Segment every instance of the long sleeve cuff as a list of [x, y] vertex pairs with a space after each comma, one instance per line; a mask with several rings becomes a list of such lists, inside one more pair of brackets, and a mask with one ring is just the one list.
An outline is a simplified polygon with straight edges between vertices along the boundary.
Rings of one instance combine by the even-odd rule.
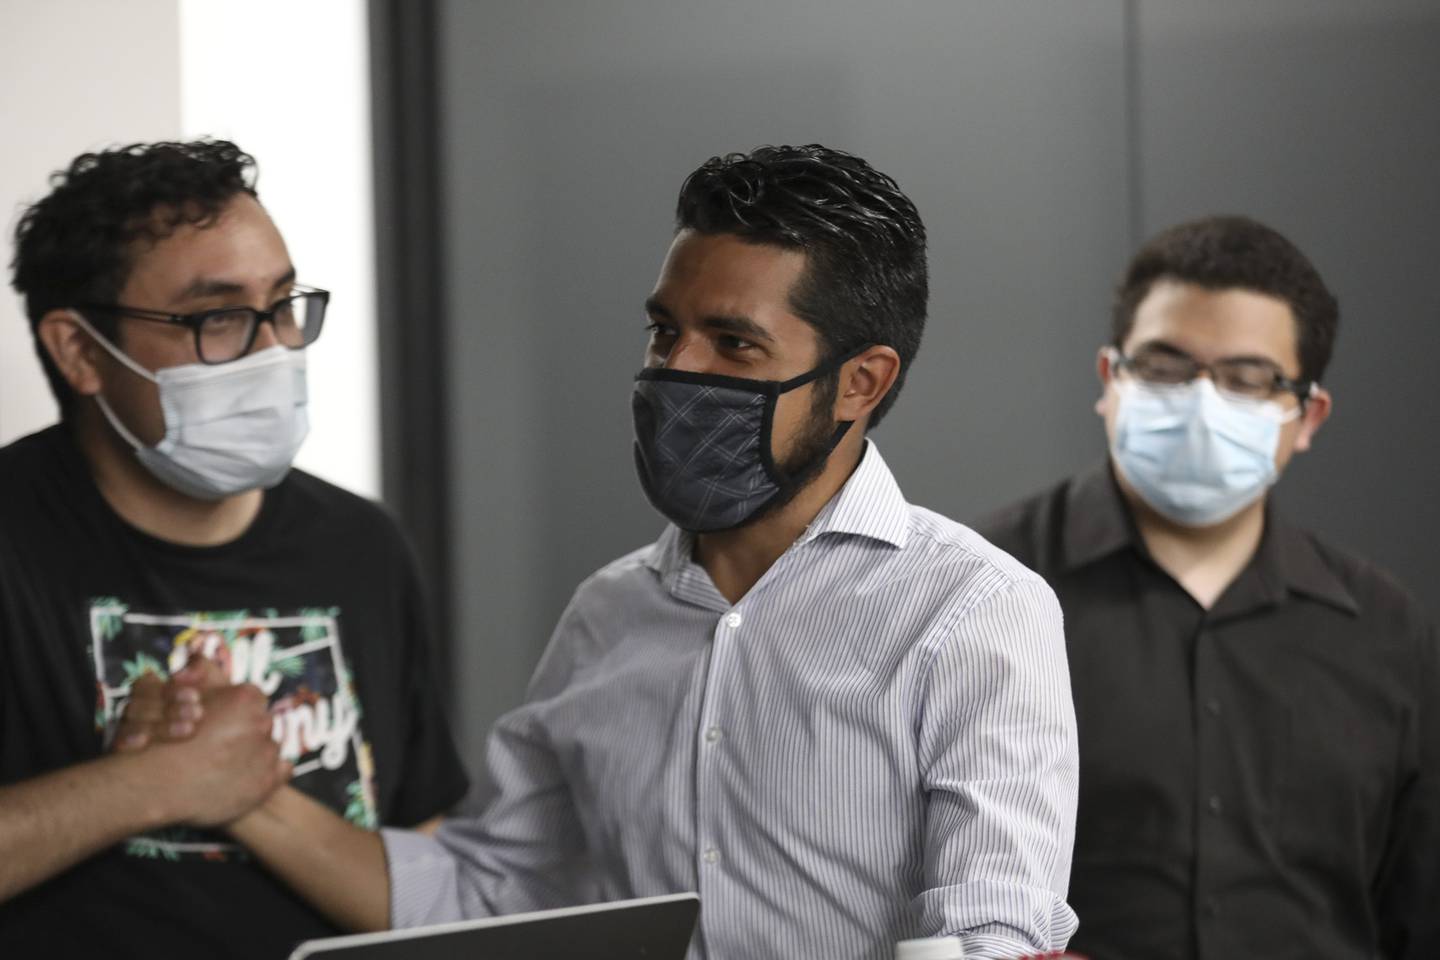
[[458, 866], [453, 856], [442, 843], [432, 837], [415, 831], [386, 828], [381, 831], [389, 872], [391, 925], [395, 929], [466, 920], [461, 905], [458, 881]]
[[919, 932], [924, 936], [956, 935], [962, 939], [966, 957], [987, 960], [994, 958], [1012, 958], [1062, 950], [1079, 925], [1074, 912], [1053, 889], [993, 881], [960, 884], [926, 891], [916, 901]]

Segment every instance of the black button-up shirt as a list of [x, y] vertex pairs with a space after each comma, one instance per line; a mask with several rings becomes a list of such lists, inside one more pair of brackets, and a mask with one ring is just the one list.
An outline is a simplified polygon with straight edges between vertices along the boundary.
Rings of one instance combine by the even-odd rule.
[[1081, 921], [1071, 948], [1098, 960], [1440, 958], [1440, 679], [1435, 626], [1396, 582], [1378, 568], [1326, 545], [1269, 511], [1261, 544], [1250, 562], [1207, 612], [1150, 558], [1109, 468], [1103, 465], [977, 525], [980, 532], [1043, 575], [1057, 592], [1064, 611], [1080, 743], [1080, 799], [1070, 901]]

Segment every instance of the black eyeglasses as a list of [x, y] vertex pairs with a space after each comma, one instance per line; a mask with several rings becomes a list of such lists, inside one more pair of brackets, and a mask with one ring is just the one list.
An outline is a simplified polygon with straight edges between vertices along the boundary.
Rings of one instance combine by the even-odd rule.
[[297, 286], [292, 293], [274, 303], [268, 311], [241, 306], [220, 308], [188, 314], [174, 314], [119, 305], [78, 305], [77, 310], [186, 326], [193, 331], [197, 354], [203, 363], [214, 365], [230, 362], [246, 355], [254, 344], [261, 323], [269, 323], [278, 342], [289, 349], [304, 349], [319, 337], [330, 295], [327, 290]]
[[1314, 381], [1287, 378], [1278, 366], [1268, 361], [1248, 358], [1222, 359], [1206, 364], [1183, 352], [1169, 348], [1144, 346], [1132, 356], [1127, 356], [1112, 348], [1113, 363], [1117, 369], [1127, 370], [1146, 383], [1164, 385], [1177, 385], [1191, 382], [1203, 372], [1208, 372], [1217, 389], [1250, 399], [1267, 400], [1279, 394], [1293, 394], [1303, 402], [1316, 386]]

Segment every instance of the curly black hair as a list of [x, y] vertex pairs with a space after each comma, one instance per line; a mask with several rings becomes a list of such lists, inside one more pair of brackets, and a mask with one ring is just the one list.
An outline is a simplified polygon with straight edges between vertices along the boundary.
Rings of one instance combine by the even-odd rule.
[[[24, 297], [36, 349], [64, 417], [69, 415], [74, 396], [38, 338], [39, 321], [50, 311], [80, 303], [113, 303], [125, 285], [141, 242], [156, 243], [184, 224], [206, 226], [213, 222], [232, 198], [241, 193], [256, 197], [256, 161], [230, 141], [206, 139], [189, 142], [138, 143], [80, 155], [64, 170], [51, 175], [51, 193], [24, 211], [15, 229], [12, 287]], [[101, 332], [112, 337], [114, 331], [100, 318]]]
[[1288, 304], [1295, 318], [1302, 381], [1320, 381], [1331, 358], [1338, 327], [1339, 304], [1309, 259], [1293, 243], [1273, 228], [1245, 216], [1208, 216], [1172, 226], [1145, 242], [1129, 263], [1116, 289], [1112, 314], [1113, 345], [1120, 348], [1132, 329], [1136, 310], [1158, 280], [1170, 279], [1212, 290], [1237, 288], [1272, 296]]
[[[748, 154], [736, 153], [712, 158], [688, 177], [680, 191], [676, 214], [676, 231], [688, 229], [704, 234], [732, 234], [752, 242], [805, 252], [806, 270], [791, 294], [791, 309], [819, 332], [827, 360], [866, 344], [890, 345], [901, 358], [900, 373], [892, 389], [874, 410], [868, 425], [873, 428], [892, 407], [920, 345], [927, 313], [928, 281], [925, 228], [913, 203], [902, 193], [895, 181], [855, 155], [815, 144], [800, 146], [760, 146]], [[838, 373], [824, 380], [824, 389], [834, 390]]]

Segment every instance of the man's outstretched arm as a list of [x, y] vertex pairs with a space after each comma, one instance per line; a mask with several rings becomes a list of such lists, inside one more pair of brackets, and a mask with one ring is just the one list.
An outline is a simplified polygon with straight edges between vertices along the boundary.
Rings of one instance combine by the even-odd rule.
[[[379, 835], [355, 826], [290, 786], [281, 786], [257, 806], [253, 804], [225, 824], [228, 831], [278, 877], [342, 928], [364, 932], [389, 928], [389, 885], [384, 851]], [[231, 690], [222, 671], [209, 660], [197, 660], [167, 683], [136, 684], [116, 739], [116, 760], [139, 760], [203, 735], [212, 723], [210, 704]], [[204, 719], [194, 723], [178, 722], [184, 703], [203, 702]], [[243, 767], [238, 763], [231, 767], [228, 775], [243, 777]], [[221, 781], [214, 786], [222, 796], [232, 789]], [[270, 714], [266, 713], [265, 731], [268, 742]]]
[[[266, 802], [228, 826], [229, 833], [301, 896], [343, 929], [369, 932], [391, 927], [389, 876], [381, 835], [356, 826], [296, 789], [286, 786], [276, 791]], [[435, 817], [411, 829], [432, 836], [444, 818]]]
[[179, 821], [206, 826], [224, 824], [263, 800], [288, 773], [268, 735], [270, 720], [262, 694], [254, 687], [235, 687], [207, 705], [211, 716], [200, 733], [184, 742], [162, 744], [142, 752], [111, 755], [0, 788], [0, 901], [6, 900], [66, 870], [82, 860], [134, 834]]
[[171, 795], [161, 786], [162, 778], [156, 764], [159, 753], [128, 756], [109, 756], [0, 788], [0, 901], [6, 900], [56, 875], [126, 837], [178, 819], [170, 810]]
[[264, 804], [229, 825], [229, 832], [283, 881], [342, 928], [359, 931], [381, 930], [390, 928], [389, 882], [386, 859], [380, 835], [349, 823], [334, 812], [288, 785], [274, 793]]
[[[438, 837], [427, 836], [439, 825], [435, 818], [412, 829], [388, 829], [377, 835], [353, 825], [293, 788], [277, 791], [261, 808], [229, 825], [231, 833], [296, 892], [344, 928], [366, 930], [425, 924], [589, 902], [597, 897], [583, 834], [564, 778], [552, 753], [530, 735], [528, 704], [500, 719], [491, 735], [487, 755], [493, 786], [483, 818], [449, 820]], [[546, 670], [554, 662], [553, 643], [532, 681], [532, 695], [542, 695], [566, 676], [565, 664]], [[122, 727], [119, 743], [133, 749], [164, 738], [162, 725]], [[218, 669], [201, 663], [175, 679], [212, 685], [225, 682]], [[140, 707], [133, 701], [128, 715], [161, 717], [164, 704]], [[164, 695], [173, 697], [180, 684], [167, 685]]]

